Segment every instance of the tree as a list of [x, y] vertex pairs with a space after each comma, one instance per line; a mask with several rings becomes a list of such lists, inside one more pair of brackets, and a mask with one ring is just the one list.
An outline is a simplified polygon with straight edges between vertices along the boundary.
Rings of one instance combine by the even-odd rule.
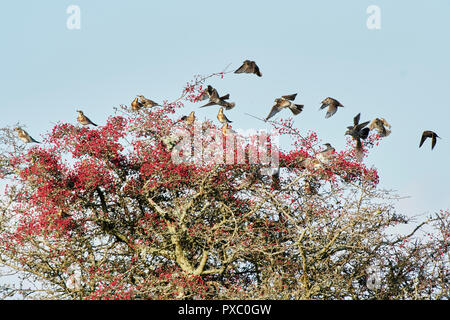
[[[1, 205], [0, 228], [0, 263], [5, 270], [17, 272], [25, 282], [21, 285], [3, 285], [1, 291], [4, 297], [15, 294], [36, 298], [81, 299], [439, 299], [449, 298], [449, 211], [441, 211], [421, 222], [409, 234], [403, 235], [392, 231], [398, 224], [413, 224], [413, 219], [394, 212], [395, 195], [378, 187], [379, 178], [376, 170], [357, 160], [351, 140], [345, 150], [324, 155], [320, 153], [320, 140], [315, 132], [303, 133], [293, 127], [291, 119], [272, 122], [275, 135], [292, 137], [293, 143], [289, 150], [282, 150], [266, 135], [257, 134], [247, 137], [226, 133], [209, 121], [190, 124], [173, 116], [177, 110], [182, 110], [186, 101], [197, 102], [204, 91], [204, 84], [209, 77], [224, 76], [223, 72], [204, 77], [198, 76], [186, 85], [180, 97], [173, 102], [133, 111], [127, 106], [118, 107], [105, 125], [94, 128], [81, 127], [68, 123], [59, 123], [46, 135], [42, 145], [24, 146], [14, 135], [12, 128], [2, 128], [1, 177], [6, 186]], [[270, 174], [264, 161], [268, 154], [279, 154], [280, 171]], [[366, 153], [380, 142], [380, 137], [372, 133], [363, 147]], [[228, 149], [234, 140], [238, 148]], [[208, 147], [212, 156], [205, 161]], [[41, 286], [26, 286], [30, 281]]]

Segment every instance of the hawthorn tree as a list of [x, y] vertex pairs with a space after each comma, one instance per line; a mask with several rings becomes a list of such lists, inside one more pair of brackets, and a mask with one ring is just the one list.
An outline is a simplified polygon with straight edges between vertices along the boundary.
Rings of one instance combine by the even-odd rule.
[[[16, 279], [9, 283], [5, 278], [0, 288], [3, 298], [14, 296], [48, 299], [443, 299], [449, 298], [449, 211], [442, 211], [419, 222], [395, 211], [395, 195], [378, 187], [378, 171], [357, 160], [350, 139], [346, 149], [319, 158], [322, 143], [315, 132], [302, 132], [294, 127], [291, 119], [272, 122], [274, 134], [292, 137], [292, 144], [285, 150], [280, 149], [266, 136], [244, 137], [224, 132], [211, 121], [198, 121], [190, 125], [176, 116], [176, 111], [183, 112], [184, 103], [199, 101], [208, 77], [225, 76], [225, 72], [199, 77], [187, 84], [179, 98], [155, 107], [133, 111], [127, 106], [118, 107], [103, 126], [93, 128], [59, 122], [44, 138], [43, 144], [30, 146], [19, 141], [11, 128], [2, 128], [1, 174], [4, 190], [0, 205], [0, 269], [5, 275], [16, 274]], [[278, 154], [279, 171], [271, 174], [263, 160], [270, 152]], [[380, 137], [372, 133], [364, 146], [365, 153], [379, 144]], [[400, 224], [416, 224], [409, 234], [401, 234], [394, 230]], [[206, 162], [202, 158], [213, 143], [213, 157]], [[263, 141], [263, 152], [254, 149], [252, 142]], [[192, 141], [188, 148], [179, 149], [180, 141]], [[220, 153], [230, 145], [236, 146], [231, 153]]]

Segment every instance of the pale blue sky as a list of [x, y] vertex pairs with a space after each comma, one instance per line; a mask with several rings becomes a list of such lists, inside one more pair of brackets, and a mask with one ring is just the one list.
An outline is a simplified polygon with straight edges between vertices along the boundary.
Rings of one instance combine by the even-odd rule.
[[[359, 111], [363, 121], [383, 116], [391, 123], [393, 132], [371, 154], [366, 162], [379, 168], [382, 186], [413, 198], [399, 202], [399, 210], [411, 215], [448, 208], [450, 199], [449, 182], [450, 129], [447, 124], [450, 114], [450, 101], [447, 97], [450, 86], [450, 0], [414, 1], [409, 0], [283, 1], [109, 1], [100, 0], [42, 1], [16, 0], [2, 3], [0, 12], [1, 60], [0, 65], [1, 127], [21, 122], [36, 139], [52, 128], [52, 122], [62, 121], [75, 122], [77, 106], [82, 108], [93, 121], [102, 125], [115, 106], [130, 103], [135, 94], [143, 94], [157, 101], [178, 98], [182, 88], [194, 75], [220, 71], [230, 63], [233, 71], [246, 59], [256, 60], [264, 77], [230, 74], [223, 80], [215, 79], [210, 82], [221, 94], [230, 93], [237, 106], [226, 115], [234, 121], [234, 128], [269, 128], [269, 126], [245, 115], [245, 112], [265, 117], [277, 96], [298, 92], [297, 103], [305, 104], [304, 111], [294, 119], [298, 128], [317, 130], [323, 142], [331, 142], [338, 150], [345, 146], [344, 131]], [[319, 111], [320, 101], [327, 96], [335, 97], [346, 106], [329, 119], [324, 119], [325, 111]], [[366, 26], [368, 5], [378, 5], [381, 10], [381, 30], [369, 30]], [[67, 30], [67, 7], [73, 4], [81, 8], [81, 30]], [[420, 135], [424, 129], [435, 130], [442, 138], [432, 152], [429, 141], [419, 150]], [[199, 104], [186, 103], [186, 113], [195, 110], [198, 117], [215, 119], [217, 108], [198, 109]]]

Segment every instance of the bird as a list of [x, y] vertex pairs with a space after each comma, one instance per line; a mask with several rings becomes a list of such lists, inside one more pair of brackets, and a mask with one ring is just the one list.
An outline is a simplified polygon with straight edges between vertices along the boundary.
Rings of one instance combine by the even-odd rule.
[[188, 116], [184, 116], [179, 120], [181, 121], [185, 121], [188, 125], [192, 125], [195, 121], [196, 120], [195, 113], [193, 110]]
[[280, 168], [275, 168], [272, 170], [271, 179], [272, 177], [272, 182], [271, 186], [272, 190], [280, 190]]
[[62, 209], [59, 209], [57, 213], [58, 218], [63, 219], [67, 218], [71, 216], [71, 214], [69, 214]]
[[329, 143], [325, 143], [326, 149], [320, 152], [316, 155], [316, 157], [320, 162], [324, 163], [328, 163], [332, 156], [335, 152], [335, 148]]
[[145, 107], [151, 107], [160, 106], [159, 104], [152, 100], [147, 98], [142, 95], [139, 95], [137, 96], [140, 100], [141, 105]]
[[39, 142], [34, 139], [24, 130], [20, 128], [15, 128], [15, 130], [17, 133], [19, 138], [25, 143], [39, 143], [37, 144], [41, 143]]
[[251, 73], [255, 74], [260, 77], [262, 77], [262, 73], [260, 72], [259, 68], [255, 62], [256, 61], [245, 60], [242, 65], [242, 66], [237, 69], [234, 73], [236, 74], [243, 73]]
[[335, 114], [337, 111], [338, 107], [344, 107], [340, 102], [333, 98], [329, 97], [327, 97], [321, 102], [322, 104], [319, 110], [323, 109], [328, 106], [328, 109], [325, 118], [328, 118]]
[[353, 126], [348, 126], [345, 135], [350, 135], [356, 142], [356, 147], [355, 152], [356, 158], [360, 161], [362, 160], [363, 152], [362, 144], [361, 139], [363, 140], [367, 138], [369, 134], [370, 130], [367, 126], [368, 125], [370, 121], [362, 122], [364, 123], [359, 123], [360, 118], [361, 114], [359, 113], [354, 117], [353, 122]]
[[169, 151], [172, 151], [182, 139], [182, 136], [180, 136], [176, 134], [171, 134], [161, 138], [161, 141]]
[[202, 93], [199, 97], [199, 100], [203, 101], [204, 100], [208, 99], [212, 94], [215, 89], [210, 85], [207, 86], [207, 87]]
[[220, 97], [216, 89], [208, 85], [208, 87], [203, 94], [202, 93], [201, 100], [203, 100], [207, 98], [205, 97], [209, 97], [209, 102], [201, 107], [201, 108], [214, 105], [218, 105], [224, 107], [228, 110], [229, 110], [235, 107], [235, 103], [234, 102], [230, 102], [224, 101], [229, 99], [230, 95], [228, 94], [224, 96]]
[[140, 110], [143, 106], [143, 105], [139, 100], [137, 96], [131, 103], [131, 109], [134, 111], [136, 111]]
[[233, 129], [228, 126], [228, 123], [225, 122], [222, 127], [222, 129], [221, 129], [224, 136], [230, 135], [234, 135], [237, 134]]
[[96, 126], [98, 125], [94, 123], [89, 119], [89, 118], [84, 115], [83, 111], [79, 110], [77, 110], [78, 115], [77, 120], [80, 124], [85, 125], [93, 124], [91, 125]]
[[265, 121], [267, 121], [272, 117], [283, 109], [285, 108], [289, 108], [292, 112], [294, 115], [298, 115], [303, 109], [304, 105], [295, 104], [291, 101], [295, 100], [297, 93], [295, 94], [283, 96], [274, 100], [275, 104], [272, 108], [269, 114], [265, 119]]
[[421, 140], [419, 145], [419, 149], [423, 144], [424, 142], [427, 138], [431, 138], [432, 140], [431, 149], [433, 150], [436, 144], [437, 140], [436, 138], [441, 138], [434, 132], [430, 130], [425, 130], [422, 134]]
[[380, 137], [384, 137], [388, 136], [391, 132], [391, 130], [388, 130], [392, 127], [391, 126], [384, 118], [376, 118], [370, 122], [369, 126], [368, 126], [370, 130], [374, 130], [375, 129], [377, 130]]
[[227, 118], [223, 112], [223, 108], [222, 106], [219, 110], [218, 114], [217, 115], [217, 119], [223, 124], [228, 123], [226, 124], [231, 123], [233, 122], [231, 121]]
[[320, 184], [317, 178], [313, 177], [309, 177], [304, 179], [304, 189], [307, 195], [314, 195], [318, 193], [318, 189], [320, 188]]

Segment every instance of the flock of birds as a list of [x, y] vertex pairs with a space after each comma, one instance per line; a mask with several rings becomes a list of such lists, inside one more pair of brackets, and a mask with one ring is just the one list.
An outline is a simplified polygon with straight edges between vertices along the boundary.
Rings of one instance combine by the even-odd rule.
[[[362, 141], [367, 139], [371, 130], [377, 130], [380, 137], [387, 137], [391, 132], [391, 126], [384, 118], [376, 118], [373, 120], [360, 123], [360, 112], [353, 118], [353, 125], [347, 127], [346, 135], [350, 135], [356, 143], [355, 150], [355, 154], [360, 161], [362, 158], [363, 150]], [[224, 109], [229, 110], [235, 107], [235, 102], [229, 102], [230, 94], [220, 96], [216, 89], [209, 85], [200, 96], [200, 100], [210, 99], [207, 103], [199, 108], [216, 105], [220, 106], [217, 116], [218, 121], [222, 124], [222, 131], [224, 135], [233, 134], [237, 134], [229, 126], [231, 122], [224, 113]], [[297, 94], [291, 94], [275, 99], [275, 103], [267, 116], [263, 121], [267, 121], [278, 113], [287, 108], [291, 111], [294, 116], [300, 114], [303, 110], [304, 105], [294, 103]], [[339, 107], [344, 107], [339, 101], [330, 97], [326, 97], [321, 103], [320, 110], [327, 108], [325, 118], [329, 118], [337, 112]], [[139, 94], [131, 103], [131, 109], [136, 112], [145, 107], [149, 108], [159, 106], [159, 104]], [[238, 74], [242, 73], [255, 74], [259, 77], [263, 76], [255, 61], [245, 60], [243, 63], [234, 73]], [[419, 145], [419, 149], [428, 137], [432, 139], [431, 148], [434, 149], [438, 136], [434, 131], [427, 130], [422, 133]], [[20, 139], [25, 143], [41, 143], [34, 139], [24, 130], [19, 127], [15, 129]], [[97, 126], [81, 110], [77, 110], [78, 115], [77, 120], [80, 124]], [[187, 116], [183, 116], [180, 120], [192, 125], [196, 119], [194, 110]], [[329, 155], [336, 150], [329, 143], [325, 143], [326, 149], [320, 152], [319, 156]]]

